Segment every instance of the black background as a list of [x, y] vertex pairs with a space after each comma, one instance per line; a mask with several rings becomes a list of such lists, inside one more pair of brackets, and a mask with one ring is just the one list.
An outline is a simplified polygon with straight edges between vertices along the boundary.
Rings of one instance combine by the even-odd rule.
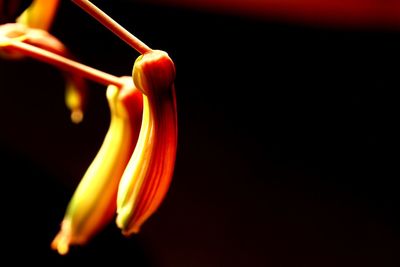
[[[91, 92], [84, 122], [79, 125], [70, 124], [68, 112], [63, 103], [63, 77], [53, 67], [31, 60], [15, 62], [0, 60], [1, 96], [0, 154], [1, 158], [1, 238], [3, 245], [1, 255], [18, 263], [24, 261], [70, 266], [82, 263], [102, 263], [106, 261], [141, 266], [399, 266], [398, 256], [400, 228], [399, 212], [398, 129], [399, 52], [400, 38], [398, 29], [356, 29], [290, 24], [284, 22], [136, 3], [132, 1], [94, 1], [100, 7], [151, 47], [167, 51], [176, 63], [177, 74], [176, 83], [179, 118], [179, 145], [174, 179], [166, 200], [157, 212], [145, 225], [139, 235], [125, 239], [113, 223], [85, 247], [74, 247], [68, 256], [62, 257], [50, 250], [49, 245], [57, 231], [70, 196], [100, 146], [108, 127], [109, 117], [103, 86], [89, 82]], [[119, 76], [130, 74], [133, 63], [138, 54], [69, 1], [63, 1], [51, 32], [65, 43], [81, 62]]]

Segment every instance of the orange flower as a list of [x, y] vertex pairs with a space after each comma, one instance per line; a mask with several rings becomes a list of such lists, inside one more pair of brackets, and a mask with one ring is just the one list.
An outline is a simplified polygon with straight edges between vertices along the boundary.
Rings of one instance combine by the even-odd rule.
[[[156, 211], [166, 194], [170, 185], [174, 169], [177, 145], [177, 119], [174, 83], [175, 75], [174, 63], [166, 52], [151, 49], [120, 26], [110, 18], [106, 18], [109, 25], [123, 40], [127, 41], [142, 54], [134, 64], [132, 76], [119, 78], [85, 66], [62, 56], [67, 54], [65, 47], [59, 41], [44, 30], [30, 28], [19, 23], [0, 26], [0, 47], [8, 56], [19, 57], [27, 55], [54, 65], [67, 72], [73, 77], [85, 77], [108, 85], [107, 96], [111, 114], [110, 127], [98, 153], [86, 172], [71, 200], [61, 224], [61, 229], [50, 246], [61, 254], [66, 254], [72, 244], [84, 244], [111, 221], [117, 211], [117, 224], [125, 235], [138, 232], [142, 224]], [[91, 11], [97, 10], [89, 1], [74, 1], [86, 5], [91, 5]], [[97, 9], [100, 19], [104, 19], [106, 15]]]
[[138, 39], [89, 1], [85, 0], [72, 0], [120, 38], [142, 54], [136, 61], [133, 68], [133, 79], [136, 86], [143, 94], [143, 111], [142, 124], [138, 141], [132, 156], [124, 172], [118, 189], [117, 206], [117, 224], [126, 235], [138, 232], [142, 224], [154, 213], [161, 203], [167, 192], [172, 178], [176, 155], [177, 139], [177, 122], [175, 92], [174, 86], [175, 72], [174, 63], [166, 52], [152, 49]]
[[156, 210], [162, 201], [170, 185], [175, 162], [177, 143], [177, 121], [174, 83], [175, 75], [175, 67], [167, 53], [159, 50], [154, 50], [141, 56], [136, 60], [133, 70], [133, 77], [135, 84], [143, 93], [143, 101], [144, 107], [141, 131], [137, 145], [134, 152], [122, 177], [118, 191], [117, 208], [117, 224], [126, 235], [138, 232], [140, 227]]

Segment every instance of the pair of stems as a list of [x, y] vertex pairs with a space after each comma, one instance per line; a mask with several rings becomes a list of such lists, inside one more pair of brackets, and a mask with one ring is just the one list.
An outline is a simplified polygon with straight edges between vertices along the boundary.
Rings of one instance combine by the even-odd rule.
[[[114, 85], [118, 87], [122, 87], [123, 83], [121, 79], [115, 76], [93, 68], [56, 54], [34, 46], [32, 45], [10, 39], [7, 47], [23, 54], [55, 66], [68, 72], [76, 74], [104, 85]], [[149, 47], [133, 35], [100, 9], [98, 8], [88, 0], [72, 0], [76, 4], [110, 30], [129, 45], [142, 54], [151, 51], [151, 48]]]

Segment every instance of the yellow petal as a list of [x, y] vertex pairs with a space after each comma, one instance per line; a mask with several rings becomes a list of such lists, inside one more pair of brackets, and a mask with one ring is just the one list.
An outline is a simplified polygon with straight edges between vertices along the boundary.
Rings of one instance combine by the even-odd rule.
[[49, 30], [55, 15], [59, 2], [59, 0], [34, 0], [30, 6], [17, 18], [17, 22], [25, 25], [32, 28], [36, 28], [45, 30]]
[[126, 77], [125, 80], [127, 85], [121, 89], [111, 86], [107, 89], [107, 96], [109, 103], [111, 114], [111, 120], [109, 129], [101, 147], [98, 153], [82, 179], [69, 204], [61, 226], [61, 230], [52, 243], [52, 248], [58, 250], [60, 254], [64, 254], [68, 252], [68, 247], [73, 244], [84, 244], [94, 235], [108, 224], [115, 215], [117, 190], [120, 179], [136, 144], [138, 134], [141, 121], [142, 101], [141, 93], [134, 87], [130, 77]]

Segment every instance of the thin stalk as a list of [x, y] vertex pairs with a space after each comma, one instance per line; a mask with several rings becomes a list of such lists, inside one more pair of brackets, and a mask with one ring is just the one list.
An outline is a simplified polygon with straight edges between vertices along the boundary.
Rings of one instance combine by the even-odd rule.
[[89, 1], [87, 0], [74, 0], [72, 1], [80, 7], [90, 15], [111, 31], [121, 39], [133, 48], [137, 50], [139, 53], [143, 54], [152, 50], [150, 47], [149, 47], [139, 39], [132, 34], [100, 9]]
[[118, 77], [93, 68], [56, 54], [40, 48], [22, 42], [14, 41], [10, 39], [6, 47], [27, 56], [34, 58], [38, 60], [55, 66], [68, 72], [79, 75], [83, 77], [107, 86], [112, 84], [120, 88], [123, 84], [122, 80]]

